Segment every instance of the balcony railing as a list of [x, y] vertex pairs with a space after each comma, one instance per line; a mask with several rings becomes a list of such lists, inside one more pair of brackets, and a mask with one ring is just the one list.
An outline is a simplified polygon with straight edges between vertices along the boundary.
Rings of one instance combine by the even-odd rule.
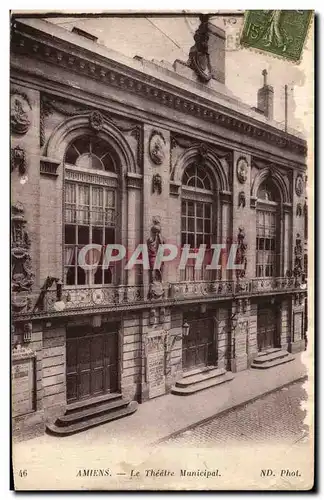
[[228, 281], [185, 281], [167, 284], [163, 284], [164, 294], [158, 298], [150, 298], [148, 286], [139, 285], [126, 285], [98, 287], [63, 288], [59, 301], [55, 288], [47, 290], [42, 299], [37, 293], [29, 294], [19, 308], [19, 301], [12, 301], [18, 306], [13, 309], [13, 316], [64, 313], [83, 311], [89, 311], [109, 309], [121, 309], [125, 306], [130, 309], [144, 306], [149, 303], [164, 302], [168, 304], [184, 301], [191, 301], [209, 299], [235, 298], [236, 296], [281, 293], [288, 291], [305, 289], [307, 284], [299, 285], [294, 278], [257, 278], [250, 280]]
[[269, 278], [257, 278], [251, 280], [251, 293], [273, 291], [277, 291], [293, 289], [297, 288], [296, 282], [296, 278], [292, 277], [288, 278], [289, 277], [277, 277], [275, 278], [271, 277]]

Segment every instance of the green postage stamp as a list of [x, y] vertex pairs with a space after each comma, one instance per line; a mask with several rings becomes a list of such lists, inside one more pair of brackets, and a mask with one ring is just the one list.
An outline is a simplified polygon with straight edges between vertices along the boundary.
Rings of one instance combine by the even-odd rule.
[[309, 25], [312, 19], [313, 11], [309, 10], [251, 10], [246, 12], [244, 25], [241, 40], [241, 44], [246, 47], [250, 47], [269, 52], [295, 62], [300, 60]]

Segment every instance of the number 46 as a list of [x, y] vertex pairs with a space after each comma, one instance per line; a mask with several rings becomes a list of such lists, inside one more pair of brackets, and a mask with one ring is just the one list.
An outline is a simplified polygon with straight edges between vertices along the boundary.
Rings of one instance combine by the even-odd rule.
[[28, 474], [26, 469], [22, 470], [19, 470], [19, 476], [22, 477], [27, 477]]

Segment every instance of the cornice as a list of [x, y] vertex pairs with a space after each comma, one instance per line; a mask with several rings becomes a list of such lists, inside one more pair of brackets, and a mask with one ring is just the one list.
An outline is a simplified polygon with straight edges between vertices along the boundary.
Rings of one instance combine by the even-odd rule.
[[71, 44], [46, 36], [33, 28], [24, 26], [17, 22], [12, 34], [12, 51], [23, 55], [27, 55], [64, 68], [92, 79], [100, 81], [118, 89], [138, 95], [151, 101], [186, 114], [220, 126], [238, 133], [249, 136], [273, 145], [281, 149], [286, 149], [302, 156], [306, 156], [307, 152], [306, 141], [286, 133], [275, 128], [268, 124], [260, 123], [253, 119], [193, 93], [179, 88], [169, 83], [149, 75], [145, 75], [138, 70], [108, 59], [76, 46], [71, 50]]

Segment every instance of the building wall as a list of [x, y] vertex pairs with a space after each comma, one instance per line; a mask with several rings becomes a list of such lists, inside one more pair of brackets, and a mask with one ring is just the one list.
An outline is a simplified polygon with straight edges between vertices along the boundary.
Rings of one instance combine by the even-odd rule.
[[[201, 157], [201, 146], [207, 148], [206, 166], [215, 172], [215, 237], [218, 243], [237, 242], [238, 229], [243, 226], [247, 245], [247, 280], [255, 277], [256, 212], [255, 185], [263, 171], [280, 176], [287, 200], [281, 204], [281, 249], [283, 256], [281, 276], [293, 269], [297, 234], [304, 238], [304, 217], [300, 216], [299, 205], [304, 207], [305, 191], [296, 190], [297, 176], [303, 175], [301, 164], [304, 160], [299, 153], [281, 149], [276, 144], [206, 120], [200, 115], [192, 116], [184, 109], [164, 106], [161, 101], [129, 92], [126, 85], [122, 88], [103, 78], [95, 80], [88, 74], [82, 74], [73, 67], [56, 67], [54, 63], [34, 58], [31, 52], [25, 57], [14, 53], [12, 57], [12, 93], [17, 91], [26, 95], [30, 105], [30, 127], [24, 135], [11, 134], [11, 148], [19, 146], [25, 150], [28, 180], [15, 169], [12, 173], [12, 203], [23, 203], [31, 243], [30, 254], [35, 280], [32, 293], [38, 294], [47, 276], [62, 278], [63, 248], [64, 148], [52, 152], [55, 158], [48, 157], [48, 145], [59, 128], [66, 125], [70, 118], [98, 109], [127, 145], [127, 149], [133, 160], [133, 172], [127, 171], [128, 165], [123, 164], [120, 174], [120, 190], [122, 219], [121, 240], [126, 246], [129, 256], [139, 243], [145, 243], [150, 235], [153, 217], [160, 218], [162, 236], [166, 242], [181, 246], [181, 180], [183, 171], [188, 162]], [[118, 344], [119, 388], [124, 396], [141, 402], [169, 393], [175, 382], [182, 377], [182, 328], [185, 314], [195, 307], [191, 304], [161, 306], [148, 301], [141, 310], [99, 314], [102, 321], [119, 321]], [[53, 316], [50, 320], [33, 320], [32, 340], [27, 345], [35, 355], [35, 407], [32, 413], [13, 418], [17, 435], [27, 433], [33, 426], [42, 430], [45, 422], [52, 421], [66, 411], [66, 330], [69, 325], [91, 324], [93, 316], [85, 309], [81, 315], [64, 319]], [[258, 301], [248, 296], [241, 301], [231, 300], [209, 303], [202, 297], [199, 305], [205, 305], [214, 318], [215, 349], [218, 367], [238, 372], [248, 368], [257, 354]], [[281, 347], [296, 352], [304, 348], [304, 296], [288, 294], [278, 299]], [[149, 274], [139, 267], [122, 275], [121, 284], [144, 284], [144, 298], [148, 293]], [[164, 143], [164, 156], [161, 164], [155, 164], [148, 149], [153, 134], [162, 135]], [[163, 278], [166, 294], [168, 283], [180, 281], [179, 258], [163, 267]], [[239, 182], [236, 165], [242, 157], [247, 162], [247, 180]], [[41, 172], [43, 161], [56, 164], [56, 176]], [[24, 323], [18, 321], [13, 343], [22, 343]], [[153, 176], [161, 175], [161, 192], [153, 191]], [[223, 280], [235, 280], [237, 275], [229, 270], [220, 274]], [[188, 92], [187, 110], [200, 108], [197, 103], [190, 105]], [[55, 106], [51, 109], [44, 107], [45, 97]], [[245, 206], [239, 205], [240, 192], [245, 196]], [[237, 320], [235, 329], [232, 322], [234, 314]], [[67, 132], [65, 147], [70, 143]], [[158, 383], [154, 378], [153, 373], [158, 373]]]

